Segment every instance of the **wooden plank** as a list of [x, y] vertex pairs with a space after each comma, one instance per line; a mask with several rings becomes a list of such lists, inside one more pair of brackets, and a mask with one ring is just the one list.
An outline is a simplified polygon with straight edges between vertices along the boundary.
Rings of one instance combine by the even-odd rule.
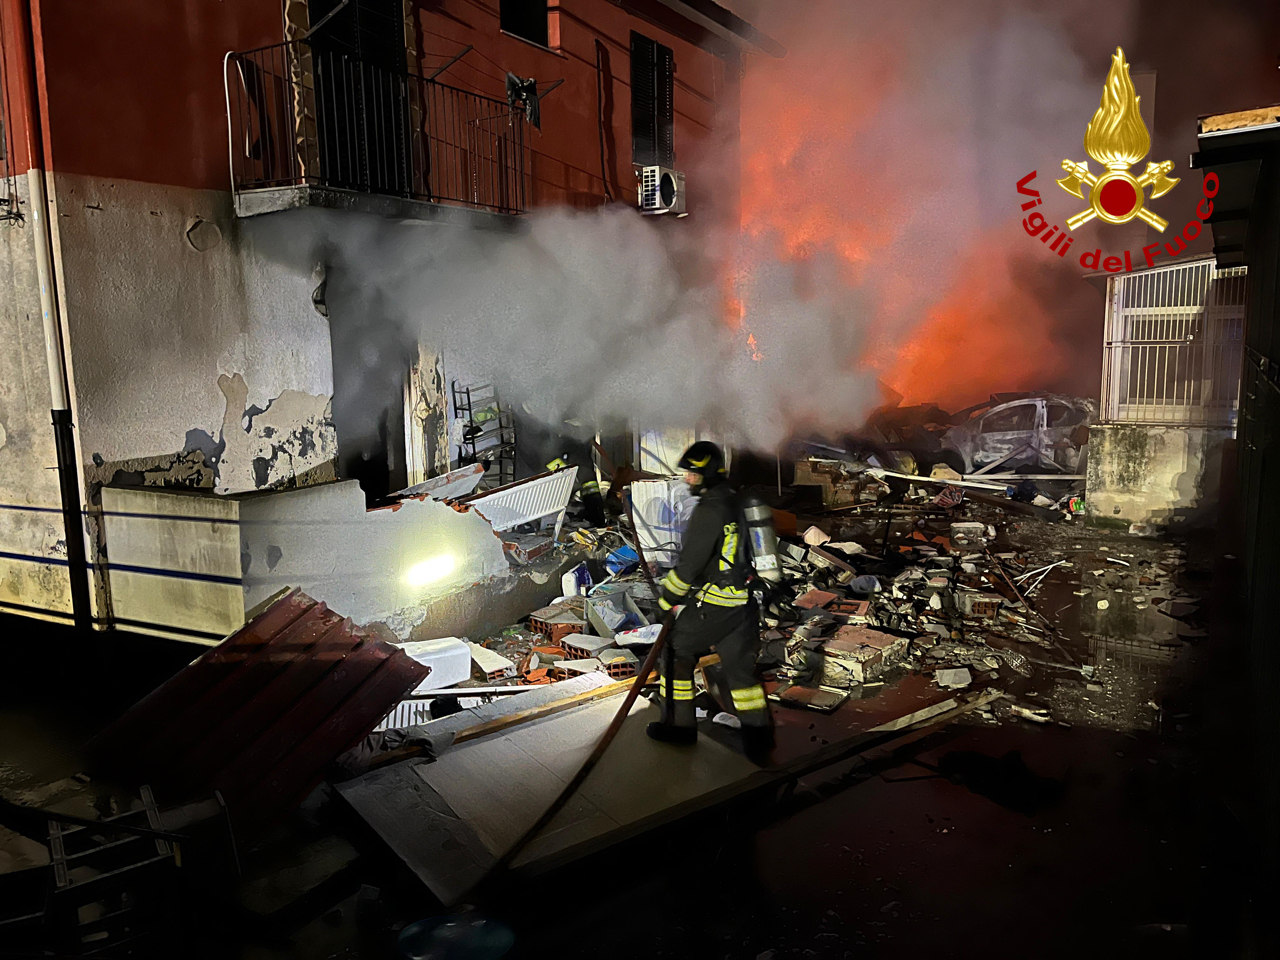
[[[458, 731], [453, 742], [457, 744], [502, 731], [514, 726], [555, 714], [579, 705], [588, 703], [623, 693], [634, 683], [634, 677], [619, 681], [562, 699], [543, 704], [518, 712], [498, 717], [492, 720]], [[376, 769], [421, 755], [423, 748], [419, 746], [408, 746], [389, 751], [376, 757], [370, 764], [370, 769]]]
[[[1074, 481], [1085, 480], [1087, 475], [1079, 474], [1060, 474], [1054, 473], [1032, 474], [992, 474], [983, 476], [983, 480], [1017, 481], [1026, 480], [1053, 481], [1051, 480]], [[962, 478], [969, 481], [975, 475], [969, 475]]]
[[956, 707], [959, 703], [954, 699], [949, 699], [939, 703], [931, 705], [920, 710], [872, 728], [869, 732], [873, 733], [894, 731], [901, 730], [919, 723], [923, 723]]
[[430, 890], [466, 891], [489, 870], [496, 859], [474, 831], [455, 829], [460, 817], [439, 794], [415, 772], [416, 764], [406, 763], [384, 769], [338, 785], [337, 792], [383, 839], [387, 845]]
[[[1002, 692], [990, 691], [934, 716], [915, 720], [900, 730], [876, 733], [866, 731], [851, 736], [778, 768], [756, 770], [738, 781], [672, 806], [606, 834], [542, 855], [536, 860], [517, 864], [512, 871], [524, 875], [536, 875], [642, 834], [653, 829], [757, 791], [776, 789], [777, 783], [796, 779], [852, 756], [893, 743], [902, 742], [904, 738], [947, 723], [1002, 696]], [[916, 711], [913, 717], [925, 711]]]
[[628, 678], [600, 688], [547, 704], [532, 708], [486, 722], [459, 732], [454, 742], [459, 743], [502, 731], [510, 727], [555, 714], [579, 705], [610, 697], [625, 692], [635, 682], [635, 678]]

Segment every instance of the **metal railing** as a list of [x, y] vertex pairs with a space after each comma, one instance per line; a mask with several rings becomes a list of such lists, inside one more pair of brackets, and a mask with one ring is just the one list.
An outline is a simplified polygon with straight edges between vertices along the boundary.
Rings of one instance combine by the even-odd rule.
[[527, 151], [523, 113], [502, 101], [452, 87], [413, 74], [389, 70], [336, 51], [315, 49], [305, 41], [293, 41], [226, 56], [224, 64], [232, 186], [235, 193], [271, 187], [311, 185], [475, 207], [513, 215], [526, 211], [528, 194]]
[[1239, 399], [1245, 302], [1245, 267], [1217, 270], [1211, 257], [1110, 278], [1108, 286], [1102, 400], [1103, 422], [1174, 424], [1234, 427]]

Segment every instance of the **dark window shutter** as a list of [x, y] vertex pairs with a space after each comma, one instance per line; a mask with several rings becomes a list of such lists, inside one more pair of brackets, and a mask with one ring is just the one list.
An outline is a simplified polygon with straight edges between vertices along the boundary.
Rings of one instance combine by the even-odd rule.
[[673, 119], [674, 115], [673, 92], [674, 59], [672, 49], [655, 43], [655, 67], [654, 71], [656, 96], [656, 123], [657, 163], [670, 167], [674, 165]]
[[633, 162], [639, 165], [659, 165], [670, 166], [674, 164], [673, 119], [674, 112], [673, 95], [674, 58], [672, 50], [636, 32], [631, 32], [631, 63]]

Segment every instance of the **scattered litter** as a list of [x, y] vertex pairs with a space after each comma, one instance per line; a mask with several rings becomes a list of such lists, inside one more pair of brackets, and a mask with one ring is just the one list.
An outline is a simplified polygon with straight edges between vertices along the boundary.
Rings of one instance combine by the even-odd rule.
[[807, 529], [803, 535], [803, 541], [811, 546], [819, 546], [830, 542], [831, 537], [816, 526], [812, 526]]
[[1029, 709], [1016, 704], [1011, 707], [1011, 714], [1017, 717], [1037, 723], [1046, 724], [1051, 722], [1051, 718], [1046, 710], [1042, 709]]

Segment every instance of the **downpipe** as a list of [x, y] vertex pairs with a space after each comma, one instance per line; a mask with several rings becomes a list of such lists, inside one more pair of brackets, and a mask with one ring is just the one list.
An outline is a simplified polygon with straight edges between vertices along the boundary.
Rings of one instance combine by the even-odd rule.
[[26, 141], [28, 156], [29, 219], [32, 227], [51, 397], [51, 420], [53, 426], [74, 626], [84, 631], [93, 628], [85, 545], [82, 500], [67, 367], [53, 266], [52, 234], [49, 226], [43, 152], [42, 118], [36, 91], [35, 50], [30, 0], [11, 0], [7, 10], [18, 15], [24, 61], [21, 79], [26, 90]]

